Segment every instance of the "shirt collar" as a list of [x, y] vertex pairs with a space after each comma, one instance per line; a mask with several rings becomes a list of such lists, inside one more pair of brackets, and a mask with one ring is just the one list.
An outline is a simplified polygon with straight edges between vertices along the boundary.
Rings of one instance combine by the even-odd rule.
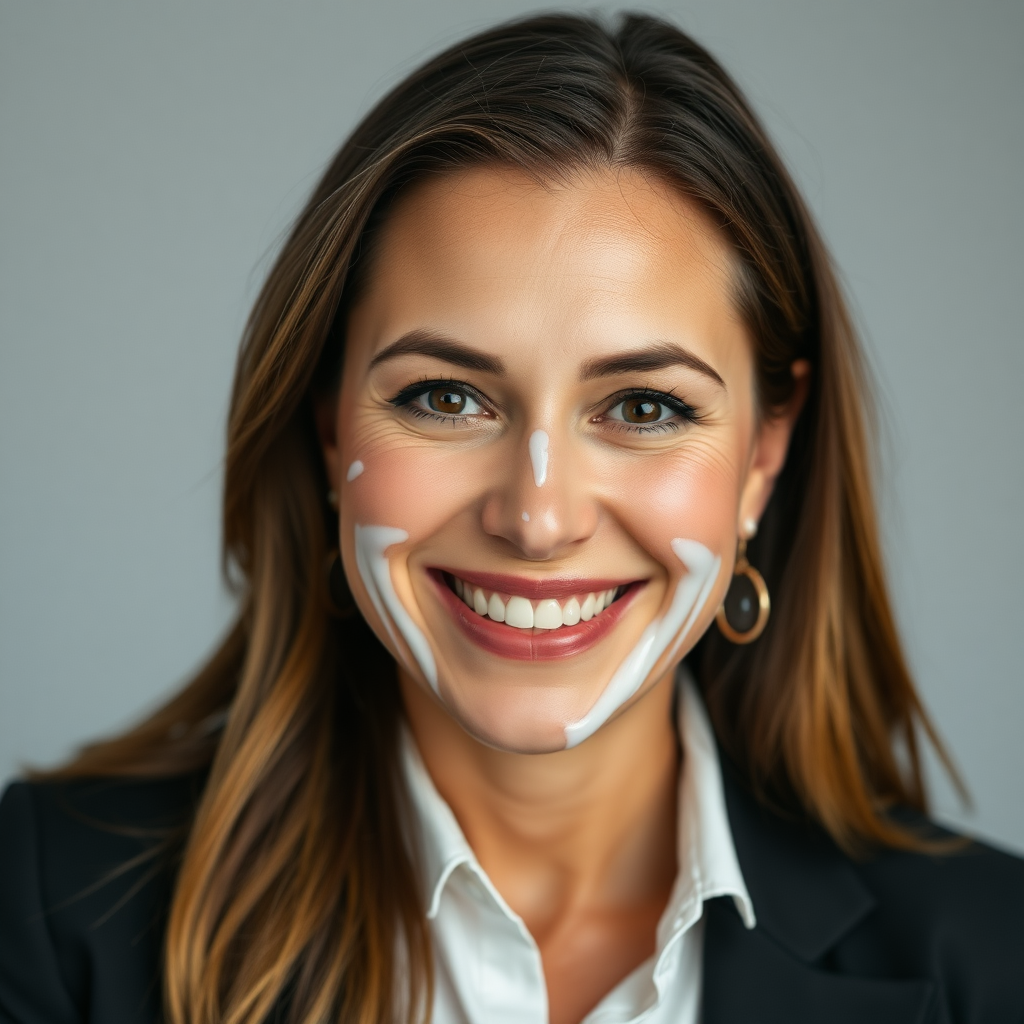
[[437, 915], [443, 891], [453, 871], [464, 863], [478, 868], [476, 859], [450, 807], [438, 792], [423, 762], [409, 727], [402, 725], [401, 757], [413, 814], [411, 825], [420, 875], [421, 891], [425, 900], [427, 919], [433, 919]]
[[679, 871], [673, 893], [662, 920], [662, 926], [671, 929], [687, 914], [687, 908], [695, 902], [700, 905], [708, 899], [731, 895], [747, 929], [755, 927], [756, 921], [753, 905], [738, 860], [726, 805], [721, 767], [714, 735], [703, 701], [688, 669], [683, 665], [679, 672], [678, 728], [683, 754], [679, 792], [677, 844]]
[[[704, 900], [731, 895], [747, 929], [755, 926], [754, 908], [738, 862], [726, 808], [721, 771], [714, 735], [704, 705], [689, 671], [680, 667], [677, 726], [684, 755], [679, 788], [678, 831], [677, 845], [679, 868], [673, 891], [658, 928], [657, 943], [659, 955], [701, 916]], [[512, 918], [516, 918], [482, 870], [451, 809], [437, 791], [422, 760], [410, 731], [405, 726], [402, 731], [401, 756], [413, 813], [412, 825], [427, 919], [436, 918], [445, 888], [455, 869], [466, 864]]]

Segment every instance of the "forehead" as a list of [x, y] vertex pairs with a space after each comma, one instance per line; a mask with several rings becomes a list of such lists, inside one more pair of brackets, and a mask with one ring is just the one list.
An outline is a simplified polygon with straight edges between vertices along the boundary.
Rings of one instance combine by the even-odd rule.
[[383, 225], [363, 295], [354, 312], [373, 346], [383, 345], [397, 332], [425, 327], [470, 337], [477, 345], [506, 347], [529, 338], [590, 350], [685, 333], [709, 337], [724, 330], [734, 335], [737, 326], [733, 297], [734, 254], [726, 238], [702, 210], [658, 178], [637, 168], [589, 168], [557, 182], [540, 180], [514, 169], [487, 166], [454, 173], [416, 185], [398, 200]]

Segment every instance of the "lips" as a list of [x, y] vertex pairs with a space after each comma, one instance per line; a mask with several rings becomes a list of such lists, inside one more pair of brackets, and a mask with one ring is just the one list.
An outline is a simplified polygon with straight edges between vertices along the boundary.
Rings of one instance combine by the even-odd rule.
[[494, 654], [516, 660], [545, 660], [575, 656], [595, 645], [612, 630], [644, 585], [643, 581], [625, 582], [603, 579], [558, 578], [540, 581], [496, 574], [465, 572], [453, 573], [436, 569], [429, 572], [442, 600], [460, 628], [473, 642]]

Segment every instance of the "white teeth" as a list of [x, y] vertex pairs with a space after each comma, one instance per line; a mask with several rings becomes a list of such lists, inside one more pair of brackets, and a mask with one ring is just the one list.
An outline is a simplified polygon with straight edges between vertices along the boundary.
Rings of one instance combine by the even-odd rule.
[[505, 620], [507, 624], [518, 628], [527, 629], [534, 627], [534, 610], [529, 600], [520, 596], [511, 596], [505, 608]]
[[539, 601], [534, 613], [534, 627], [554, 630], [562, 625], [562, 609], [558, 602], [552, 598]]
[[487, 614], [490, 619], [499, 622], [504, 622], [506, 611], [504, 603], [497, 593], [493, 593], [488, 601], [487, 610]]
[[510, 596], [507, 601], [494, 591], [488, 597], [484, 590], [452, 576], [452, 589], [463, 602], [481, 616], [521, 629], [539, 628], [551, 630], [588, 621], [605, 609], [614, 601], [618, 588], [588, 594], [581, 603], [577, 596], [570, 597], [563, 606], [556, 598], [541, 599], [535, 602], [520, 596]]

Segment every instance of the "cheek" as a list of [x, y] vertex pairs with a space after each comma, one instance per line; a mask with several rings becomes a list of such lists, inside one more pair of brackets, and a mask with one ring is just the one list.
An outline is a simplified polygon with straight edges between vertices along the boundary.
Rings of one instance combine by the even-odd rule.
[[[440, 529], [474, 500], [470, 485], [474, 476], [473, 457], [453, 457], [454, 453], [399, 439], [355, 442], [343, 451], [344, 473], [340, 499], [340, 537], [348, 582], [364, 615], [390, 652], [414, 674], [416, 667], [435, 692], [438, 684], [436, 662], [415, 597], [409, 561], [410, 552]], [[362, 465], [357, 473], [350, 470], [356, 463]]]
[[672, 540], [678, 538], [698, 541], [717, 555], [726, 556], [735, 544], [740, 487], [738, 460], [727, 454], [709, 448], [704, 450], [673, 453], [671, 457], [653, 459], [631, 471], [628, 480], [619, 482], [618, 515], [633, 537], [663, 565], [675, 568], [678, 562], [671, 548]]
[[479, 486], [480, 472], [472, 453], [453, 453], [406, 442], [390, 445], [380, 442], [353, 448], [347, 455], [350, 463], [358, 458], [364, 467], [357, 477], [344, 485], [342, 491], [343, 519], [353, 523], [395, 526], [408, 531], [411, 541], [431, 535], [445, 522], [475, 500], [475, 491]]

